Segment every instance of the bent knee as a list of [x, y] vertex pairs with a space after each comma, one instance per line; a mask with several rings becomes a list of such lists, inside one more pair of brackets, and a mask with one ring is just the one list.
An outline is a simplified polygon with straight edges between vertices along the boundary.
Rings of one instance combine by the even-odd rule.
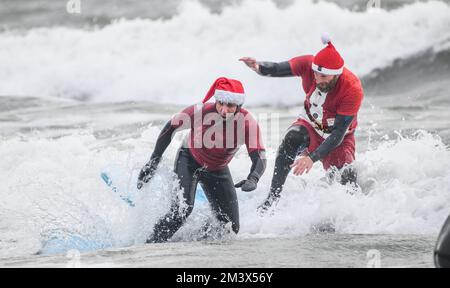
[[302, 125], [294, 125], [290, 127], [289, 127], [284, 137], [284, 141], [289, 142], [296, 142], [298, 143], [307, 141], [309, 138], [308, 130]]
[[290, 127], [286, 133], [280, 146], [278, 150], [278, 154], [290, 154], [293, 152], [300, 152], [297, 150], [306, 148], [309, 144], [309, 135], [307, 129], [303, 126], [299, 125], [295, 125]]

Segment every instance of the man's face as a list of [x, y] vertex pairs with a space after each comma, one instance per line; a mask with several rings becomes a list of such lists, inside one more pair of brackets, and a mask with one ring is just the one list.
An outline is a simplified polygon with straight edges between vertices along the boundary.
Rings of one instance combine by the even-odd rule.
[[338, 79], [339, 75], [327, 75], [316, 72], [314, 72], [314, 74], [316, 82], [316, 87], [322, 92], [326, 93], [332, 90], [335, 86]]
[[236, 113], [238, 106], [239, 105], [234, 104], [230, 104], [218, 101], [216, 101], [216, 108], [217, 112], [221, 115], [222, 118], [226, 119], [232, 116]]

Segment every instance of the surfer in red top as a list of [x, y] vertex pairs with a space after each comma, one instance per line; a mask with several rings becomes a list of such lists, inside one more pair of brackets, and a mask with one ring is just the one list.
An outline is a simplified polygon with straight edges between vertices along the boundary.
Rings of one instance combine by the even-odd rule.
[[[208, 92], [202, 104], [190, 106], [174, 116], [165, 126], [160, 133], [153, 153], [150, 160], [141, 170], [138, 181], [138, 190], [150, 180], [154, 174], [164, 152], [170, 143], [173, 135], [178, 131], [184, 129], [190, 129], [190, 133], [179, 150], [175, 165], [175, 170], [180, 182], [180, 186], [183, 190], [183, 201], [187, 204], [186, 208], [181, 209], [182, 205], [177, 199], [172, 204], [170, 211], [157, 222], [147, 243], [164, 242], [171, 238], [184, 223], [193, 210], [197, 184], [200, 183], [216, 217], [224, 225], [230, 222], [233, 231], [238, 234], [239, 228], [239, 215], [238, 204], [235, 187], [247, 192], [255, 190], [258, 182], [266, 167], [265, 150], [261, 140], [261, 133], [257, 122], [248, 111], [242, 108], [245, 98], [244, 88], [239, 81], [222, 77], [216, 80]], [[252, 162], [251, 170], [247, 178], [234, 185], [228, 165], [240, 147], [245, 144]], [[213, 96], [217, 102], [207, 103]]]
[[356, 171], [349, 165], [355, 160], [355, 140], [354, 133], [357, 126], [357, 115], [363, 99], [363, 89], [359, 78], [344, 66], [344, 61], [328, 38], [325, 34], [321, 39], [327, 46], [314, 56], [308, 55], [297, 57], [285, 62], [276, 63], [268, 62], [258, 62], [255, 58], [246, 57], [239, 59], [260, 75], [274, 77], [300, 77], [303, 90], [306, 94], [305, 100], [298, 119], [291, 126], [286, 133], [278, 151], [269, 195], [263, 204], [259, 206], [259, 211], [263, 214], [279, 199], [282, 188], [291, 169], [296, 176], [309, 172], [315, 162], [320, 160], [326, 170], [334, 167], [340, 170], [341, 184], [352, 183], [356, 184]]

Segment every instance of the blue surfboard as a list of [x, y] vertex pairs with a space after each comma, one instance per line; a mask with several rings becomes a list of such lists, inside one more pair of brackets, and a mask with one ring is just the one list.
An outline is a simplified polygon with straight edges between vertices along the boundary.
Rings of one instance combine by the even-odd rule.
[[111, 243], [106, 243], [99, 240], [90, 239], [83, 237], [79, 235], [68, 235], [62, 236], [60, 235], [51, 237], [45, 242], [43, 246], [39, 252], [39, 254], [44, 255], [49, 255], [60, 254], [65, 253], [71, 250], [76, 250], [80, 252], [86, 252], [105, 249], [112, 247]]
[[[132, 196], [127, 190], [126, 187], [119, 187], [118, 183], [113, 182], [113, 177], [110, 172], [106, 171], [102, 171], [104, 172], [101, 172], [100, 176], [104, 183], [110, 188], [113, 193], [117, 194], [124, 203], [131, 207], [135, 207], [135, 203]], [[195, 201], [198, 204], [204, 203], [208, 200], [207, 199], [201, 185], [197, 186]]]
[[118, 194], [121, 199], [129, 206], [131, 207], [135, 207], [135, 205], [130, 195], [124, 195], [120, 193], [118, 188], [113, 182], [110, 176], [106, 172], [102, 172], [100, 176], [101, 176], [102, 180], [105, 182], [108, 187], [110, 187], [113, 192], [114, 193]]
[[[72, 250], [77, 250], [80, 252], [86, 252], [110, 248], [111, 244], [97, 239], [93, 239], [79, 235], [64, 233], [54, 233], [44, 242], [39, 254], [46, 255], [60, 254]], [[128, 191], [133, 190], [127, 184], [125, 179], [121, 179], [127, 174], [119, 167], [112, 166], [100, 173], [100, 177], [105, 184], [109, 187], [111, 191], [115, 194], [127, 205], [132, 208], [136, 206], [132, 196], [133, 194]], [[202, 205], [206, 203], [207, 199], [202, 188], [198, 184], [195, 201], [198, 204]], [[114, 179], [119, 179], [116, 181], [112, 180]]]

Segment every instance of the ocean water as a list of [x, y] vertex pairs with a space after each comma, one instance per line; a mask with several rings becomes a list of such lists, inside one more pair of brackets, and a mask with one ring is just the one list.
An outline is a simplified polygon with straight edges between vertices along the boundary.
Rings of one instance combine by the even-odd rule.
[[[382, 267], [432, 266], [431, 255], [437, 233], [450, 211], [450, 117], [447, 111], [450, 106], [450, 7], [448, 1], [396, 1], [379, 9], [366, 9], [361, 1], [332, 2], [324, 1], [149, 1], [109, 1], [111, 5], [82, 2], [82, 14], [67, 14], [64, 3], [49, 1], [5, 1], [1, 2], [0, 63], [0, 229], [0, 266], [65, 266], [68, 260], [64, 252], [75, 248], [83, 252], [82, 263], [88, 266], [111, 266], [188, 267], [194, 258], [200, 266], [241, 267], [275, 267], [366, 266], [368, 250], [380, 250]], [[239, 193], [241, 231], [235, 238], [198, 240], [198, 231], [211, 217], [207, 203], [198, 205], [185, 226], [174, 236], [173, 243], [142, 246], [154, 223], [167, 209], [174, 192], [173, 160], [184, 135], [175, 137], [154, 180], [140, 192], [134, 190], [137, 172], [149, 158], [162, 125], [174, 113], [191, 104], [200, 102], [213, 80], [220, 75], [242, 79], [248, 95], [246, 107], [260, 120], [268, 154], [268, 168], [254, 193]], [[366, 94], [359, 118], [356, 162], [361, 190], [355, 193], [342, 185], [325, 183], [322, 166], [316, 164], [310, 174], [300, 177], [289, 176], [281, 200], [271, 216], [260, 218], [254, 211], [268, 193], [276, 150], [285, 129], [295, 120], [304, 96], [297, 78], [273, 79], [257, 76], [236, 60], [242, 56], [253, 56], [260, 60], [281, 61], [306, 53], [314, 54], [321, 48], [320, 34], [325, 31], [330, 34], [350, 69], [362, 78]], [[112, 167], [117, 172], [121, 187], [133, 194], [137, 207], [130, 208], [100, 179], [100, 172]], [[229, 165], [235, 182], [246, 177], [251, 165], [244, 148]], [[276, 252], [270, 263], [265, 257], [253, 257], [257, 251]], [[222, 253], [227, 260], [221, 263], [206, 259], [213, 253]], [[335, 234], [317, 232], [329, 226], [334, 227]], [[227, 248], [243, 257], [226, 255]], [[143, 256], [149, 260], [136, 263], [132, 261]], [[286, 253], [283, 247], [290, 247], [297, 253]], [[168, 251], [172, 251], [171, 257], [161, 257]], [[49, 250], [49, 243], [60, 245]]]

